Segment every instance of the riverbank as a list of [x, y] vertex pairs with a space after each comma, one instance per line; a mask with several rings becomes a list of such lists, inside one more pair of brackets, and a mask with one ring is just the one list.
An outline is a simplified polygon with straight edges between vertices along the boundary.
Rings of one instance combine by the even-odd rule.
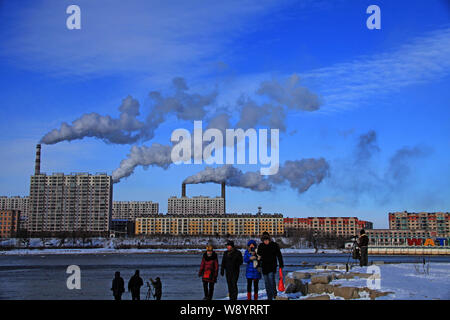
[[[103, 248], [79, 249], [15, 249], [0, 251], [0, 255], [75, 255], [98, 254], [179, 254], [200, 253], [204, 251], [204, 249], [189, 248], [183, 249], [126, 249]], [[311, 254], [315, 253], [315, 249], [281, 249], [282, 254]], [[341, 250], [327, 249], [321, 249], [317, 254], [338, 254], [343, 252]], [[216, 249], [217, 252], [221, 252], [226, 249]], [[244, 249], [240, 250], [244, 252]]]

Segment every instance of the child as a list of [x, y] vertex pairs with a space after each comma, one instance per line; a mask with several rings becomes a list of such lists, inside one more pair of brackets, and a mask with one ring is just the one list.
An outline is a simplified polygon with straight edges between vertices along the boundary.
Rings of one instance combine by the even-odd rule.
[[247, 286], [247, 300], [251, 300], [252, 282], [254, 287], [254, 300], [258, 300], [258, 289], [259, 279], [261, 279], [261, 274], [257, 268], [258, 261], [256, 253], [257, 244], [254, 240], [250, 240], [247, 244], [248, 249], [245, 252], [244, 256], [244, 260], [247, 264], [246, 270]]

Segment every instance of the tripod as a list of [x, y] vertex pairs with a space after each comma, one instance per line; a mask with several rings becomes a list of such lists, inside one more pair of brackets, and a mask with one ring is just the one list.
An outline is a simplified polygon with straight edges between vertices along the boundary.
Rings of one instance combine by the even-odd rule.
[[153, 299], [155, 299], [155, 297], [153, 291], [152, 286], [148, 281], [146, 283], [148, 288], [145, 300], [151, 300], [153, 296]]
[[[348, 259], [346, 265], [346, 272], [350, 271], [349, 270], [349, 265], [350, 257], [354, 258], [352, 259], [354, 260], [358, 260], [361, 258], [359, 249], [358, 244], [355, 238], [354, 238], [350, 254], [349, 253]], [[353, 260], [350, 267], [352, 267], [354, 262]]]

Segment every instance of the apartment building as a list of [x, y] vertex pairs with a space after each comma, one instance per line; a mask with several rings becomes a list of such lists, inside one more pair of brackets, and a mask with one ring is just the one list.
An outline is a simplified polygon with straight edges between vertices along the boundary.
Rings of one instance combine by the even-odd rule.
[[17, 196], [10, 197], [4, 196], [0, 196], [0, 210], [19, 210], [20, 212], [20, 216], [18, 228], [24, 230], [22, 229], [27, 229], [28, 206], [29, 201], [29, 197], [25, 197]]
[[175, 196], [168, 198], [168, 214], [175, 215], [183, 214], [202, 215], [217, 215], [225, 213], [225, 199], [222, 197], [216, 197], [212, 198], [205, 196], [183, 197], [179, 198]]
[[324, 234], [329, 234], [343, 237], [347, 237], [359, 234], [360, 229], [372, 229], [374, 224], [368, 221], [360, 220], [356, 217], [309, 217], [307, 218], [284, 218], [284, 225], [285, 229], [294, 229], [312, 230]]
[[166, 215], [160, 215], [153, 217], [137, 218], [135, 229], [137, 235], [165, 234], [180, 235], [245, 235], [250, 236], [261, 235], [265, 230], [272, 235], [284, 235], [284, 229], [283, 216], [280, 214], [256, 214], [258, 215], [246, 214], [192, 215], [191, 214], [179, 215], [168, 214]]
[[112, 177], [104, 173], [93, 175], [86, 173], [76, 173], [68, 175], [61, 173], [56, 173], [51, 175], [41, 174], [35, 175], [31, 177], [30, 185], [28, 231], [32, 234], [44, 232], [54, 234], [65, 232], [81, 232], [98, 235], [106, 235], [109, 229], [112, 212], [112, 200], [113, 186]]
[[444, 237], [450, 233], [450, 214], [447, 212], [422, 212], [416, 213], [404, 211], [402, 212], [395, 212], [389, 213], [389, 229], [396, 230], [414, 230], [429, 231], [433, 232], [436, 236], [440, 236]]
[[112, 219], [128, 220], [133, 221], [139, 217], [146, 217], [156, 215], [159, 213], [159, 204], [151, 201], [113, 201], [112, 215]]
[[18, 230], [20, 215], [20, 211], [18, 210], [0, 210], [0, 238], [9, 238], [15, 236], [15, 235]]

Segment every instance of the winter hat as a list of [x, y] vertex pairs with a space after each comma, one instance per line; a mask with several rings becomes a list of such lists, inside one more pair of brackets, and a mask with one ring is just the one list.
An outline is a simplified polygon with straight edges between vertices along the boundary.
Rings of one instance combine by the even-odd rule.
[[257, 245], [255, 240], [249, 240], [247, 244], [247, 247], [251, 245], [252, 243], [256, 248], [256, 244]]
[[213, 251], [213, 246], [211, 245], [207, 245], [206, 247], [206, 251]]
[[234, 247], [234, 242], [232, 240], [228, 240], [226, 244], [226, 246], [231, 245], [229, 246]]
[[360, 232], [361, 235], [365, 234], [365, 230], [363, 228]]

